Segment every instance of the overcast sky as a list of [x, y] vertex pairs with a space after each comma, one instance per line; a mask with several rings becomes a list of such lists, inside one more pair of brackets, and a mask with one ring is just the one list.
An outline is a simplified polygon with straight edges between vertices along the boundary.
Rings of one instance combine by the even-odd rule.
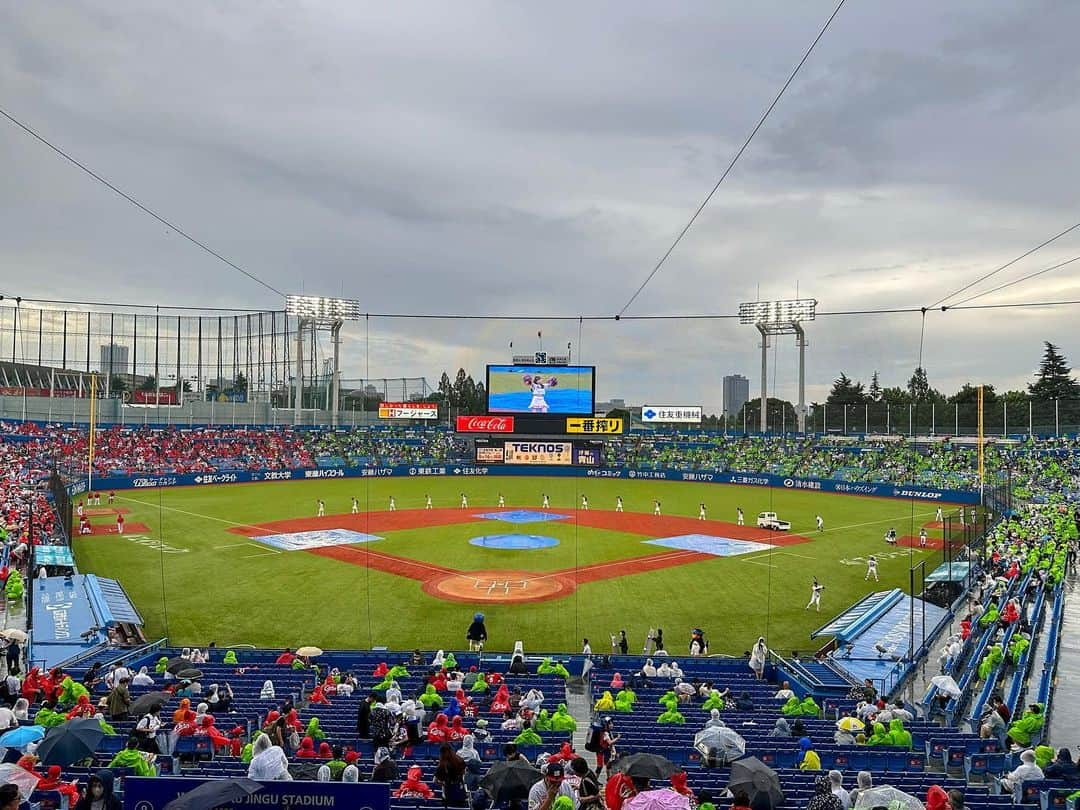
[[[730, 3], [140, 3], [33, 2], [0, 5], [0, 106], [162, 214], [278, 289], [358, 298], [370, 312], [508, 314], [524, 318], [492, 322], [377, 320], [347, 333], [345, 373], [436, 378], [443, 367], [505, 361], [509, 342], [531, 351], [541, 327], [547, 349], [575, 343], [575, 355], [598, 366], [599, 396], [719, 409], [721, 376], [742, 371], [756, 392], [760, 374], [755, 331], [732, 322], [584, 322], [559, 322], [539, 323], [526, 316], [619, 312], [703, 198], [830, 12], [834, 1]], [[927, 305], [1077, 221], [1080, 4], [1069, 2], [849, 2], [710, 206], [628, 314], [733, 313], [743, 300], [814, 296], [824, 310]], [[278, 297], [184, 241], [65, 162], [5, 120], [0, 120], [0, 290], [12, 296], [280, 309]], [[1009, 388], [1025, 385], [1048, 338], [1080, 366], [1075, 309], [929, 313], [923, 353], [933, 386], [950, 391], [969, 379]], [[884, 384], [903, 384], [919, 356], [920, 315], [822, 318], [808, 327], [808, 399], [821, 399], [839, 370], [865, 380], [877, 368]], [[1080, 298], [1079, 263], [979, 300], [990, 303]], [[1080, 254], [1080, 230], [978, 287], [985, 289]], [[788, 338], [775, 349], [778, 393], [794, 398], [796, 351]]]

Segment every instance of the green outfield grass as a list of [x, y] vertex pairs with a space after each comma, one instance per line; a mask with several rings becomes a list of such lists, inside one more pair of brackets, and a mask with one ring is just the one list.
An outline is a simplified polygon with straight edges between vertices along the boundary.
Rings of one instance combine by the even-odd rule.
[[[651, 513], [653, 498], [662, 500], [664, 514], [695, 517], [703, 500], [710, 519], [733, 521], [740, 506], [751, 526], [759, 511], [774, 510], [810, 543], [583, 584], [572, 594], [553, 601], [514, 605], [484, 605], [492, 649], [507, 650], [519, 638], [531, 649], [579, 651], [582, 637], [589, 637], [595, 653], [609, 649], [609, 634], [625, 628], [633, 651], [640, 651], [647, 628], [662, 626], [669, 651], [684, 655], [690, 628], [704, 627], [715, 652], [742, 653], [765, 631], [776, 650], [811, 649], [808, 633], [872, 589], [907, 588], [910, 562], [928, 558], [928, 571], [940, 561], [942, 553], [888, 547], [881, 538], [891, 525], [902, 535], [917, 535], [921, 525], [934, 519], [935, 504], [787, 490], [707, 484], [513, 477], [305, 481], [119, 492], [117, 505], [129, 507], [128, 523], [144, 523], [149, 533], [76, 539], [75, 550], [79, 570], [119, 578], [146, 620], [148, 636], [168, 635], [177, 644], [248, 643], [269, 647], [313, 643], [328, 648], [392, 647], [460, 648], [475, 606], [429, 597], [416, 581], [300, 551], [277, 553], [227, 530], [233, 526], [315, 516], [317, 498], [326, 501], [327, 514], [348, 513], [354, 495], [364, 511], [382, 512], [393, 494], [399, 510], [420, 509], [429, 493], [436, 507], [456, 507], [464, 490], [474, 513], [494, 507], [501, 492], [510, 508], [540, 508], [541, 492], [550, 495], [552, 511], [574, 514], [584, 492], [593, 510], [613, 510], [617, 494], [623, 496], [626, 512]], [[514, 526], [494, 521], [385, 532], [379, 542], [358, 546], [460, 570], [519, 569], [543, 572], [656, 553], [666, 550], [641, 542], [649, 537], [580, 526], [572, 519]], [[526, 551], [484, 549], [467, 543], [477, 535], [509, 532], [548, 535], [561, 541], [555, 548]], [[804, 610], [815, 574], [826, 586], [821, 614]], [[853, 559], [871, 554], [878, 555], [881, 584], [865, 583], [866, 563]], [[826, 532], [815, 531], [816, 514], [824, 516]]]

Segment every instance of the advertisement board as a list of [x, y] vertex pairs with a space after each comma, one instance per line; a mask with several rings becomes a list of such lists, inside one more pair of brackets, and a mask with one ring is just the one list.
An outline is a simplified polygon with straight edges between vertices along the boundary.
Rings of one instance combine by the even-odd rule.
[[474, 415], [462, 416], [458, 415], [456, 419], [456, 431], [464, 433], [513, 433], [515, 429], [515, 416], [496, 416]]
[[504, 447], [502, 443], [491, 443], [478, 441], [475, 446], [475, 461], [480, 464], [487, 463], [493, 463], [500, 464], [504, 462]]
[[[214, 805], [225, 810], [240, 808], [260, 808], [264, 810], [285, 810], [301, 807], [317, 807], [326, 810], [390, 810], [390, 784], [305, 781], [261, 781], [261, 789], [255, 793]], [[129, 776], [124, 780], [123, 807], [127, 810], [162, 810], [166, 805], [210, 780], [197, 777], [141, 777]]]
[[130, 403], [137, 405], [152, 405], [171, 406], [179, 404], [177, 394], [174, 389], [157, 391], [155, 390], [140, 390], [132, 391], [130, 395]]
[[566, 434], [600, 434], [611, 435], [623, 433], [623, 418], [610, 418], [606, 417], [596, 418], [589, 417], [587, 418], [567, 418], [566, 423]]
[[437, 420], [439, 416], [437, 403], [411, 402], [384, 402], [379, 405], [378, 413], [380, 419], [405, 419]]
[[488, 365], [487, 370], [488, 413], [557, 414], [591, 416], [594, 411], [594, 388], [595, 368], [590, 366], [501, 365]]
[[595, 467], [601, 465], [603, 458], [603, 445], [598, 443], [575, 443], [574, 454], [574, 464], [580, 466], [586, 466]]
[[642, 422], [649, 423], [687, 423], [700, 424], [702, 420], [702, 406], [659, 406], [643, 405], [641, 413]]
[[504, 445], [504, 456], [506, 464], [551, 465], [571, 465], [573, 460], [573, 443], [569, 442], [535, 441], [506, 441]]

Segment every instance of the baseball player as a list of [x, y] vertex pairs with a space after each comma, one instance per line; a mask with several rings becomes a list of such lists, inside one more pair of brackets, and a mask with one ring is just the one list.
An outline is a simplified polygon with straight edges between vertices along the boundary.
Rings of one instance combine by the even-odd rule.
[[812, 586], [811, 597], [805, 609], [808, 610], [811, 606], [815, 606], [817, 611], [820, 612], [820, 606], [821, 594], [825, 586], [820, 584], [814, 576]]

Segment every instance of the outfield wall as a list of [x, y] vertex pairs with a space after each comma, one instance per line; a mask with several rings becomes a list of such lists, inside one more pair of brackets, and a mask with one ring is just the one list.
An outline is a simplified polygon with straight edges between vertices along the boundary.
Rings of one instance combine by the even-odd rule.
[[[826, 479], [794, 478], [761, 473], [720, 473], [676, 470], [643, 470], [622, 468], [513, 465], [472, 465], [452, 464], [436, 466], [363, 467], [221, 472], [166, 475], [145, 475], [99, 478], [94, 489], [134, 489], [231, 484], [271, 481], [351, 478], [436, 477], [473, 477], [524, 476], [688, 482], [741, 485], [868, 496], [965, 504], [979, 504], [978, 492], [879, 483], [842, 481]], [[80, 482], [69, 487], [71, 494], [76, 495], [86, 491], [86, 482]]]

